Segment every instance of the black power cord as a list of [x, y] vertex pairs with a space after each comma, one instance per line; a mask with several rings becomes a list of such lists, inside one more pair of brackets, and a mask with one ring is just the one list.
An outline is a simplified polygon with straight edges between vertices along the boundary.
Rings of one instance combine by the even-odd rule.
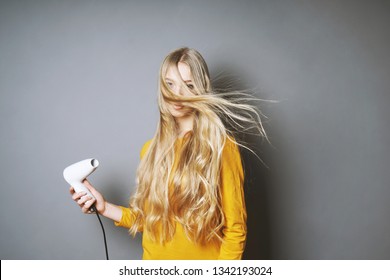
[[105, 232], [103, 224], [100, 218], [100, 216], [95, 206], [93, 205], [92, 204], [91, 208], [93, 212], [95, 212], [100, 223], [102, 229], [104, 240], [106, 256], [106, 260], [109, 260], [107, 244]]

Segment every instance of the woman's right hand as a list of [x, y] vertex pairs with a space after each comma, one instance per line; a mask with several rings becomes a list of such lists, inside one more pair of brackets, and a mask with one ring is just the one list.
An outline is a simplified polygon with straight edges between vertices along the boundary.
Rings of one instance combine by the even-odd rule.
[[93, 204], [96, 208], [99, 214], [103, 214], [105, 210], [106, 206], [106, 202], [103, 196], [90, 184], [88, 180], [84, 180], [83, 183], [85, 185], [95, 198], [93, 198], [87, 195], [86, 192], [82, 192], [76, 193], [73, 187], [71, 185], [70, 190], [70, 194], [72, 195], [72, 199], [78, 204], [82, 211], [84, 213], [88, 214], [93, 213], [90, 208]]

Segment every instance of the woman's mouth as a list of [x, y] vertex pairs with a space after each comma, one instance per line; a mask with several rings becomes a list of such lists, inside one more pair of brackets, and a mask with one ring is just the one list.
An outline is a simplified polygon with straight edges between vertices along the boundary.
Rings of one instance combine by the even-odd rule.
[[173, 104], [174, 109], [177, 110], [181, 110], [184, 106], [176, 104]]

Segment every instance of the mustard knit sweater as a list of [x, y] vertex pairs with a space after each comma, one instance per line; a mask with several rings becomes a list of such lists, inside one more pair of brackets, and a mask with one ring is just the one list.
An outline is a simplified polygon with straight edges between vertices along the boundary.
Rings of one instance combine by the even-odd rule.
[[[225, 145], [222, 156], [221, 187], [222, 205], [225, 218], [225, 224], [222, 230], [223, 236], [223, 242], [219, 245], [212, 244], [202, 245], [196, 244], [187, 238], [181, 223], [176, 223], [176, 229], [175, 234], [172, 240], [161, 245], [159, 242], [154, 242], [148, 238], [147, 234], [143, 234], [142, 244], [143, 248], [143, 259], [164, 260], [172, 259], [176, 260], [183, 259], [198, 259], [202, 260], [213, 259], [229, 259], [236, 260], [241, 259], [245, 247], [246, 235], [246, 212], [243, 188], [243, 183], [244, 177], [240, 154], [237, 145], [228, 140]], [[134, 220], [134, 215], [131, 209], [121, 206], [122, 212], [122, 217], [119, 223], [115, 222], [115, 225], [130, 228]], [[141, 160], [149, 147], [151, 140], [145, 143], [141, 151]], [[183, 140], [178, 138], [175, 148], [179, 148]], [[179, 158], [175, 158], [175, 166]]]

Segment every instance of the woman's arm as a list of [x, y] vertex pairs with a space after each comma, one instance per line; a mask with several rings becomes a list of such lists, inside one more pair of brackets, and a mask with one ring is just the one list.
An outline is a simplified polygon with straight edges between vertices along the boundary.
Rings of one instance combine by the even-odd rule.
[[243, 185], [244, 177], [240, 154], [237, 145], [228, 140], [223, 151], [221, 179], [221, 188], [222, 206], [225, 218], [225, 225], [222, 231], [223, 233], [223, 241], [221, 245], [219, 259], [233, 259], [237, 260], [241, 259], [245, 248], [247, 230], [246, 223], [247, 215], [246, 211]]
[[[120, 206], [107, 202], [101, 194], [90, 184], [88, 180], [84, 180], [83, 183], [90, 191], [95, 198], [88, 197], [85, 192], [76, 193], [72, 185], [70, 188], [70, 194], [72, 195], [72, 199], [79, 205], [83, 213], [92, 213], [89, 208], [94, 204], [99, 214], [100, 214], [114, 221], [116, 226], [121, 226], [125, 227], [130, 228], [136, 218], [136, 215], [132, 209], [126, 207]], [[140, 155], [141, 159], [147, 151], [152, 140], [148, 140], [142, 147]]]
[[84, 180], [83, 183], [89, 190], [93, 194], [94, 198], [87, 196], [85, 192], [76, 193], [72, 185], [70, 188], [70, 194], [72, 195], [72, 199], [79, 205], [83, 213], [92, 213], [89, 208], [94, 204], [99, 214], [100, 214], [116, 222], [120, 222], [122, 218], [122, 209], [118, 206], [111, 203], [107, 202], [101, 194], [90, 184], [88, 180]]

